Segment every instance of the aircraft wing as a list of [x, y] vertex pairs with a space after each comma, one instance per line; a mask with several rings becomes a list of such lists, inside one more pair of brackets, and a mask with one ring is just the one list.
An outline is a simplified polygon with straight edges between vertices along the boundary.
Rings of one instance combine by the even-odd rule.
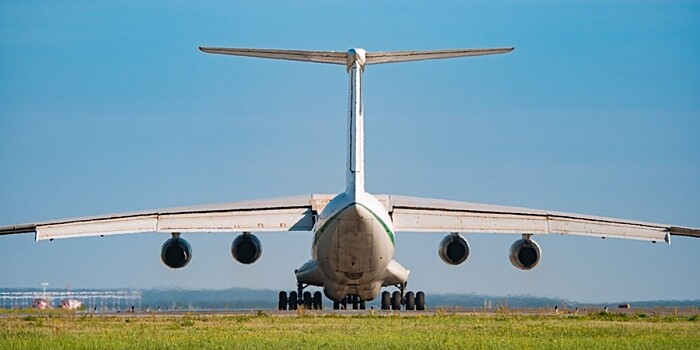
[[81, 218], [67, 219], [37, 223], [0, 227], [0, 235], [36, 232], [36, 241], [50, 239], [98, 236], [117, 234], [148, 232], [238, 232], [254, 231], [258, 232], [281, 231], [311, 231], [315, 220], [314, 215], [333, 197], [333, 195], [309, 195], [272, 199], [256, 200], [190, 207], [174, 208], [115, 214]]
[[670, 244], [670, 235], [700, 237], [700, 229], [611, 218], [524, 208], [500, 206], [435, 199], [390, 195], [378, 196], [387, 207], [393, 219], [395, 230], [409, 232], [455, 232], [533, 234], [554, 234], [620, 238], [653, 241], [664, 241]]

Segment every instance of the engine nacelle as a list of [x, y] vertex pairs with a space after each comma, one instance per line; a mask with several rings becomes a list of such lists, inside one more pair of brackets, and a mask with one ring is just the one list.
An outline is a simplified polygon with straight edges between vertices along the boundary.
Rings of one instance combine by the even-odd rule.
[[179, 237], [179, 235], [173, 235], [173, 237], [169, 239], [163, 244], [161, 254], [161, 259], [165, 265], [171, 268], [181, 268], [187, 265], [191, 259], [192, 254], [191, 251], [191, 247], [185, 239]]
[[509, 257], [512, 264], [515, 267], [522, 270], [529, 270], [535, 267], [539, 263], [541, 256], [541, 249], [537, 242], [530, 239], [521, 239], [516, 241], [510, 246]]
[[262, 247], [258, 238], [254, 235], [247, 232], [244, 233], [236, 237], [232, 243], [231, 252], [234, 259], [239, 262], [245, 264], [251, 264], [258, 260], [262, 253]]
[[440, 243], [438, 252], [441, 259], [446, 263], [452, 265], [457, 265], [463, 263], [468, 258], [469, 252], [469, 244], [461, 235], [454, 233], [444, 237]]

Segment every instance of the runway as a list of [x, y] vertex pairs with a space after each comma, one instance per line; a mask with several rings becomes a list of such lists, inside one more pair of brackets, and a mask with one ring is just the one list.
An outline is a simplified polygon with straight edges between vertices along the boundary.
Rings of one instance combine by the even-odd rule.
[[[505, 310], [463, 309], [452, 309], [440, 308], [423, 311], [405, 311], [369, 309], [365, 310], [275, 310], [269, 309], [209, 310], [170, 310], [152, 311], [140, 310], [94, 311], [53, 309], [49, 310], [28, 309], [24, 310], [6, 310], [0, 313], [0, 318], [36, 316], [51, 316], [80, 317], [84, 316], [97, 317], [186, 317], [190, 316], [205, 317], [326, 317], [414, 317], [451, 315], [464, 316], [477, 316], [481, 317], [509, 315], [536, 316], [559, 316], [563, 317], [606, 313], [605, 309], [600, 307], [586, 307], [576, 309], [556, 310], [548, 308], [518, 308]], [[685, 316], [700, 315], [700, 309], [694, 307], [686, 308], [662, 307], [658, 308], [631, 308], [625, 309], [609, 308], [607, 314], [660, 316], [671, 315]]]

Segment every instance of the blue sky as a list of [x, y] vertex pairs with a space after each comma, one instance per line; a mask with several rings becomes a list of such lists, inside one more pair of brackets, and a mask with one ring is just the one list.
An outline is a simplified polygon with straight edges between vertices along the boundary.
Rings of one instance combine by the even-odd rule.
[[[367, 67], [364, 77], [365, 93], [367, 190], [374, 193], [392, 193], [556, 210], [700, 227], [700, 5], [696, 2], [515, 1], [447, 2], [438, 5], [409, 1], [399, 3], [350, 2], [124, 2], [21, 2], [0, 3], [0, 225], [87, 215], [300, 194], [341, 192], [344, 186], [347, 80], [344, 67], [208, 55], [198, 52], [197, 46], [252, 47], [343, 51], [356, 46], [372, 51], [515, 46], [515, 52], [506, 55]], [[468, 235], [473, 254], [463, 266], [446, 266], [436, 255], [440, 234], [403, 234], [398, 237], [396, 259], [411, 270], [410, 288], [443, 293], [531, 294], [587, 301], [700, 298], [700, 240], [678, 237], [669, 245], [633, 241], [554, 236], [536, 238], [543, 248], [542, 262], [531, 272], [518, 271], [509, 264], [506, 251], [516, 236]], [[193, 246], [193, 261], [183, 270], [170, 270], [158, 260], [165, 234], [143, 234], [34, 243], [32, 235], [0, 236], [0, 287], [38, 287], [46, 280], [53, 287], [140, 287], [292, 289], [295, 283], [292, 271], [310, 258], [311, 233], [260, 234], [264, 256], [253, 266], [242, 266], [230, 258], [231, 234], [184, 234]]]

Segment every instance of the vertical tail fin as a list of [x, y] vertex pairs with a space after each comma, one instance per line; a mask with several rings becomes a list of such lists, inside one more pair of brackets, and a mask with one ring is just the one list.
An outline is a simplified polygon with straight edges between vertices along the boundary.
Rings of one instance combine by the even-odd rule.
[[260, 49], [232, 48], [221, 48], [199, 47], [200, 50], [207, 53], [289, 60], [331, 64], [346, 65], [350, 80], [349, 89], [348, 134], [348, 149], [346, 173], [346, 193], [354, 197], [358, 194], [365, 192], [364, 169], [364, 138], [362, 92], [362, 74], [365, 65], [414, 61], [497, 54], [510, 53], [514, 48], [440, 50], [428, 51], [407, 51], [367, 53], [362, 49], [351, 49], [346, 52]]
[[349, 89], [348, 132], [348, 152], [346, 174], [346, 193], [354, 197], [359, 193], [365, 192], [364, 183], [364, 136], [362, 94], [362, 74], [366, 60], [365, 56], [366, 52], [361, 49], [352, 49], [348, 51], [347, 62], [347, 67], [350, 80]]

